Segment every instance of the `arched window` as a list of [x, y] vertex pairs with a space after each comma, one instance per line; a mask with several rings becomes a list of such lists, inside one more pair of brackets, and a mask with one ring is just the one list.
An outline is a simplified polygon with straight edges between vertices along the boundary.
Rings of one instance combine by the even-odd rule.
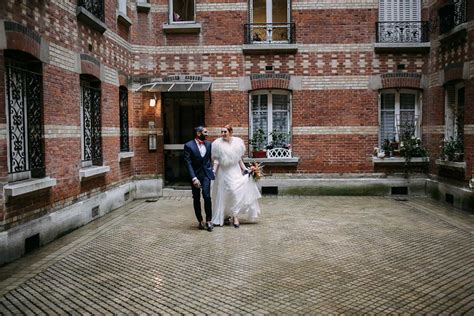
[[[281, 90], [258, 90], [250, 93], [250, 142], [254, 150], [262, 150], [265, 146], [282, 147], [288, 147], [291, 141], [290, 133], [291, 129], [291, 95], [289, 91]], [[259, 134], [264, 137], [259, 140], [255, 137]]]
[[128, 118], [128, 89], [122, 86], [119, 89], [119, 102], [120, 124], [120, 152], [129, 152], [129, 128], [128, 123], [129, 125]]
[[5, 67], [6, 115], [8, 130], [8, 163], [9, 181], [13, 181], [25, 179], [32, 177], [35, 178], [45, 177], [43, 134], [42, 67], [41, 62], [29, 54], [18, 51], [5, 50]]
[[101, 97], [100, 80], [93, 76], [89, 75], [80, 75], [81, 93], [81, 114], [82, 136], [82, 166], [84, 167], [93, 165], [100, 166], [102, 165], [101, 112]]
[[403, 89], [388, 89], [382, 91], [380, 95], [380, 122], [379, 143], [382, 144], [387, 139], [390, 141], [399, 141], [410, 136], [420, 137], [421, 110], [420, 101], [420, 94], [417, 90]]

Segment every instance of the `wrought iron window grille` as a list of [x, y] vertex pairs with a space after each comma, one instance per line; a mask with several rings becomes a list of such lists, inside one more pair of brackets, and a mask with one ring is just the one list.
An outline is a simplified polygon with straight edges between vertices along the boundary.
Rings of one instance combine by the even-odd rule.
[[81, 85], [82, 97], [81, 101], [82, 105], [83, 127], [83, 161], [91, 161], [93, 165], [102, 165], [103, 160], [102, 157], [102, 147], [101, 116], [100, 108], [101, 100], [101, 90], [97, 88], [89, 86], [87, 82]]
[[377, 22], [376, 32], [377, 38], [377, 43], [421, 43], [429, 41], [429, 22], [425, 21], [394, 21], [392, 22]]
[[467, 22], [467, 0], [452, 0], [452, 2], [446, 5], [439, 9], [438, 13], [440, 24], [440, 34], [448, 32], [455, 27], [463, 23]]
[[103, 22], [105, 21], [104, 4], [104, 0], [78, 0], [78, 6], [82, 7], [91, 13], [96, 17]]
[[6, 62], [6, 96], [7, 106], [8, 140], [9, 144], [8, 155], [9, 156], [8, 165], [10, 174], [30, 173], [31, 177], [45, 177], [42, 112], [42, 74], [28, 70], [26, 64], [7, 59]]
[[271, 43], [280, 44], [294, 44], [296, 37], [296, 28], [295, 23], [252, 23], [250, 24], [244, 24], [245, 34], [245, 38], [244, 40], [245, 44], [258, 44], [256, 43], [267, 44]]
[[125, 152], [129, 151], [129, 138], [128, 115], [128, 92], [126, 88], [121, 87], [119, 90], [120, 124], [120, 151]]

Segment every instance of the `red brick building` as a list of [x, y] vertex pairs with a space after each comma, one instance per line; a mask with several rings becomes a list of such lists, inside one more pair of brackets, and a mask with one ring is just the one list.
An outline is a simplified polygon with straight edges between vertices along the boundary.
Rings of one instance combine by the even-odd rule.
[[[268, 176], [260, 185], [269, 192], [308, 194], [366, 194], [425, 193], [461, 208], [473, 210], [474, 200], [469, 183], [473, 177], [474, 131], [474, 35], [474, 5], [468, 0], [307, 0], [303, 1], [277, 0], [224, 1], [212, 0], [30, 0], [22, 2], [7, 0], [0, 2], [0, 180], [2, 187], [0, 208], [0, 264], [12, 260], [25, 252], [134, 199], [160, 196], [187, 182], [182, 160], [182, 144], [192, 138], [192, 127], [202, 123], [208, 126], [214, 139], [222, 125], [232, 123], [236, 134], [249, 143], [249, 152], [265, 149], [263, 160]], [[407, 136], [421, 139], [429, 157], [412, 157], [407, 166], [405, 158], [396, 156], [401, 147], [408, 148]], [[386, 139], [389, 147], [378, 158], [373, 156], [374, 147], [382, 147]]]

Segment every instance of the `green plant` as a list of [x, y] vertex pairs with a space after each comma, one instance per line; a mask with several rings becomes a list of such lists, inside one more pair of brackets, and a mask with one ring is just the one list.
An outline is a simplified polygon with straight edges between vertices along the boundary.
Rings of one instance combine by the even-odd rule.
[[289, 141], [290, 137], [290, 133], [283, 132], [281, 131], [273, 130], [270, 134], [272, 138], [272, 140], [266, 147], [267, 149], [280, 148], [284, 148], [289, 149], [290, 147]]
[[452, 138], [454, 137], [450, 137], [450, 140], [445, 140], [447, 139], [442, 140], [441, 149], [441, 153], [440, 158], [443, 160], [453, 161], [457, 162], [459, 161], [463, 161], [463, 156], [464, 150], [463, 143], [460, 138], [456, 139]]
[[254, 152], [255, 151], [263, 150], [265, 146], [267, 137], [263, 129], [259, 128], [253, 132], [253, 134], [252, 138], [250, 142]]
[[408, 122], [400, 127], [400, 153], [405, 159], [405, 165], [407, 166], [410, 162], [411, 158], [416, 157], [427, 157], [428, 153], [426, 149], [422, 145], [421, 139], [419, 137], [415, 137], [415, 126], [412, 122]]

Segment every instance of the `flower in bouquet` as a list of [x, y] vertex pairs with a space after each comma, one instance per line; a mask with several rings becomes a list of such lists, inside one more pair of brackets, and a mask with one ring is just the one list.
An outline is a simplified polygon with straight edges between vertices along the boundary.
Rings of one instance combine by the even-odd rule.
[[263, 166], [261, 163], [255, 162], [251, 162], [249, 170], [250, 168], [249, 176], [250, 176], [256, 181], [260, 180], [263, 176]]

